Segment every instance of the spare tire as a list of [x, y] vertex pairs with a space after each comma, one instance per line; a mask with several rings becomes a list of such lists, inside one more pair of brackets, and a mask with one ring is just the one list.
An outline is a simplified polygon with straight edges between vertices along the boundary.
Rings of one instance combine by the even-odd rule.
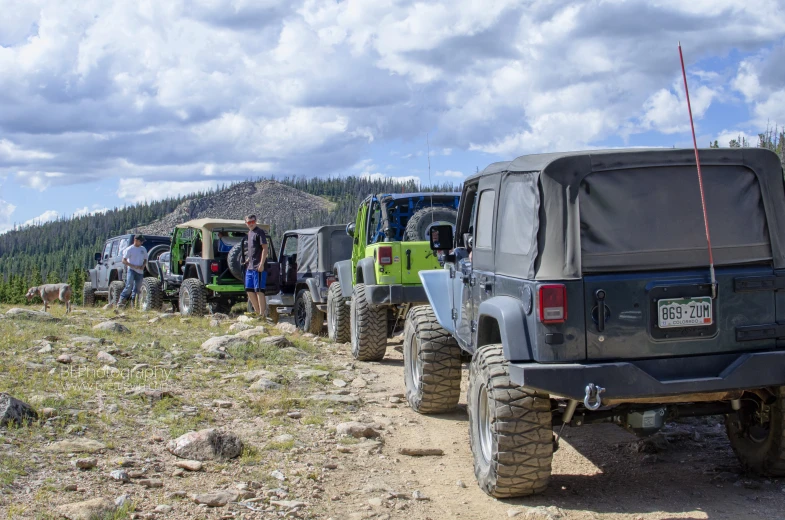
[[148, 251], [148, 258], [147, 271], [146, 275], [158, 278], [160, 275], [160, 266], [158, 262], [159, 259], [162, 254], [169, 250], [169, 246], [164, 244], [160, 244], [155, 246]]
[[240, 281], [244, 281], [245, 261], [247, 257], [246, 244], [248, 243], [244, 240], [232, 247], [227, 256], [227, 260], [229, 269], [233, 276]]
[[414, 214], [407, 223], [404, 234], [404, 241], [429, 241], [428, 230], [435, 225], [444, 225], [448, 224], [454, 227], [457, 220], [457, 211], [451, 208], [440, 206], [434, 206], [421, 209]]

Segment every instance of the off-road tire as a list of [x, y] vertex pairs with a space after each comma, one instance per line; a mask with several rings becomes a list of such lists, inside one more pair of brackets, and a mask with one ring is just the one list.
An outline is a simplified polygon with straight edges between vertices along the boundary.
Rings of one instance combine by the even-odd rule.
[[768, 431], [765, 436], [755, 440], [746, 435], [739, 414], [735, 413], [726, 415], [726, 430], [732, 448], [742, 466], [747, 470], [756, 474], [771, 477], [780, 477], [785, 476], [785, 387], [779, 387], [776, 392], [776, 400], [770, 406]]
[[471, 449], [473, 456], [476, 480], [483, 491], [496, 498], [507, 498], [538, 494], [546, 489], [550, 478], [553, 453], [553, 434], [550, 401], [547, 395], [534, 394], [511, 382], [502, 346], [495, 344], [481, 347], [475, 355], [471, 365], [468, 395], [468, 405]]
[[120, 296], [125, 287], [125, 282], [117, 280], [110, 283], [108, 293], [108, 304], [114, 305], [118, 304]]
[[231, 248], [227, 255], [227, 261], [229, 269], [232, 275], [237, 279], [244, 282], [245, 278], [245, 268], [244, 261], [247, 257], [244, 248], [246, 244], [244, 240]]
[[296, 296], [292, 314], [294, 319], [294, 323], [299, 329], [312, 334], [320, 334], [324, 324], [325, 316], [323, 311], [319, 310], [314, 302], [309, 289], [301, 289]]
[[163, 304], [163, 293], [160, 282], [157, 278], [151, 277], [145, 277], [137, 295], [136, 304], [135, 302], [136, 308], [142, 311], [161, 311]]
[[365, 284], [359, 283], [354, 286], [351, 304], [351, 337], [352, 353], [355, 358], [361, 361], [379, 361], [383, 359], [386, 351], [387, 341], [387, 309], [383, 307], [373, 307], [366, 298]]
[[403, 347], [406, 396], [411, 408], [418, 413], [442, 413], [452, 411], [460, 400], [461, 370], [461, 350], [454, 338], [439, 324], [431, 307], [426, 305], [411, 309], [405, 322]]
[[160, 244], [151, 248], [148, 252], [148, 259], [147, 268], [145, 269], [147, 277], [151, 277], [158, 278], [160, 274], [160, 266], [158, 263], [159, 257], [164, 253], [169, 251], [169, 246], [164, 244]]
[[95, 290], [92, 286], [92, 282], [85, 282], [83, 288], [83, 307], [94, 307], [96, 302]]
[[341, 287], [339, 282], [335, 282], [328, 288], [327, 305], [328, 338], [337, 343], [346, 343], [351, 341], [351, 317], [350, 308], [346, 303], [351, 299], [343, 297]]
[[204, 285], [200, 280], [193, 278], [184, 280], [181, 286], [179, 296], [179, 306], [181, 315], [188, 316], [204, 316], [207, 312], [206, 300], [207, 294]]
[[418, 211], [412, 216], [408, 222], [404, 232], [404, 241], [429, 241], [427, 230], [431, 225], [450, 224], [454, 226], [457, 220], [457, 211], [451, 208], [436, 206], [424, 208]]

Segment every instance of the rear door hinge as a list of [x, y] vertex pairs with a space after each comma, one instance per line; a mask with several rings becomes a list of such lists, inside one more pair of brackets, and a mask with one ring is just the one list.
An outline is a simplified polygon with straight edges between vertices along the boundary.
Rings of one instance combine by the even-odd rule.
[[477, 329], [477, 324], [475, 320], [471, 321], [471, 326], [470, 328], [471, 332], [475, 332]]
[[739, 277], [734, 279], [734, 291], [737, 292], [774, 291], [781, 290], [785, 290], [785, 276], [768, 275], [764, 276], [753, 276]]
[[752, 341], [768, 339], [774, 339], [785, 338], [785, 324], [777, 323], [770, 324], [741, 326], [736, 327], [736, 341], [740, 342], [747, 341]]
[[451, 311], [451, 316], [452, 320], [457, 320], [457, 311], [453, 308]]

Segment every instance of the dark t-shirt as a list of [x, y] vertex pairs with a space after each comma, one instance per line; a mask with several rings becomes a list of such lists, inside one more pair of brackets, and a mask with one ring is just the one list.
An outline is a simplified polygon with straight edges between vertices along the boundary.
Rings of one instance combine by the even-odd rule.
[[262, 245], [267, 244], [267, 239], [265, 231], [258, 226], [248, 232], [248, 269], [258, 269], [261, 260], [262, 252]]

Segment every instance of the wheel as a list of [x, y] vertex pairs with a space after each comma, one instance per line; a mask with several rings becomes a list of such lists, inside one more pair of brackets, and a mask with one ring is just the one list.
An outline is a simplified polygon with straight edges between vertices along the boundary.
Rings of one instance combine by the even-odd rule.
[[539, 493], [546, 489], [550, 478], [553, 453], [553, 435], [549, 396], [535, 395], [510, 382], [507, 362], [504, 358], [502, 346], [497, 344], [481, 347], [474, 356], [471, 366], [468, 394], [468, 404], [471, 448], [474, 462], [474, 472], [480, 488], [492, 497], [505, 498], [524, 496]]
[[328, 337], [332, 340], [339, 343], [346, 343], [350, 341], [351, 337], [350, 308], [345, 304], [351, 299], [342, 297], [341, 287], [339, 282], [335, 282], [328, 288], [327, 305], [327, 319]]
[[180, 313], [185, 316], [202, 316], [207, 313], [206, 298], [206, 291], [202, 282], [195, 278], [191, 278], [183, 281], [180, 289], [179, 300]]
[[245, 260], [247, 259], [246, 250], [247, 245], [245, 240], [244, 240], [232, 247], [232, 248], [227, 255], [227, 261], [230, 272], [235, 278], [243, 282], [245, 278]]
[[457, 211], [452, 208], [438, 206], [434, 207], [427, 207], [418, 211], [409, 219], [404, 232], [404, 241], [429, 241], [428, 231], [432, 226], [450, 224], [454, 226], [457, 219]]
[[351, 303], [351, 335], [352, 353], [355, 358], [362, 361], [381, 361], [385, 355], [387, 339], [386, 335], [387, 327], [387, 309], [383, 307], [374, 307], [366, 300], [365, 284], [360, 283], [355, 285]]
[[142, 311], [160, 311], [163, 306], [163, 293], [160, 282], [157, 278], [151, 277], [145, 277], [138, 293], [135, 304], [136, 308]]
[[294, 321], [296, 326], [303, 331], [318, 334], [322, 331], [325, 317], [323, 312], [317, 308], [309, 289], [301, 289], [297, 294], [294, 306]]
[[778, 477], [785, 476], [785, 432], [783, 432], [785, 420], [785, 387], [779, 387], [776, 391], [771, 403], [765, 406], [758, 400], [742, 400], [743, 405], [738, 413], [726, 415], [726, 429], [731, 446], [743, 467], [749, 471], [763, 476]]
[[108, 303], [114, 305], [118, 303], [121, 294], [125, 287], [124, 281], [117, 280], [110, 283], [109, 288]]
[[83, 288], [83, 306], [87, 307], [91, 307], [95, 306], [95, 289], [93, 289], [91, 282], [85, 282]]
[[443, 413], [453, 410], [459, 402], [461, 379], [461, 350], [454, 338], [439, 324], [431, 306], [418, 306], [410, 311], [405, 322], [403, 350], [406, 397], [412, 409], [419, 413]]
[[149, 277], [157, 278], [160, 274], [158, 261], [161, 255], [168, 251], [169, 251], [169, 246], [164, 244], [160, 244], [155, 246], [148, 251], [148, 260], [146, 272]]

